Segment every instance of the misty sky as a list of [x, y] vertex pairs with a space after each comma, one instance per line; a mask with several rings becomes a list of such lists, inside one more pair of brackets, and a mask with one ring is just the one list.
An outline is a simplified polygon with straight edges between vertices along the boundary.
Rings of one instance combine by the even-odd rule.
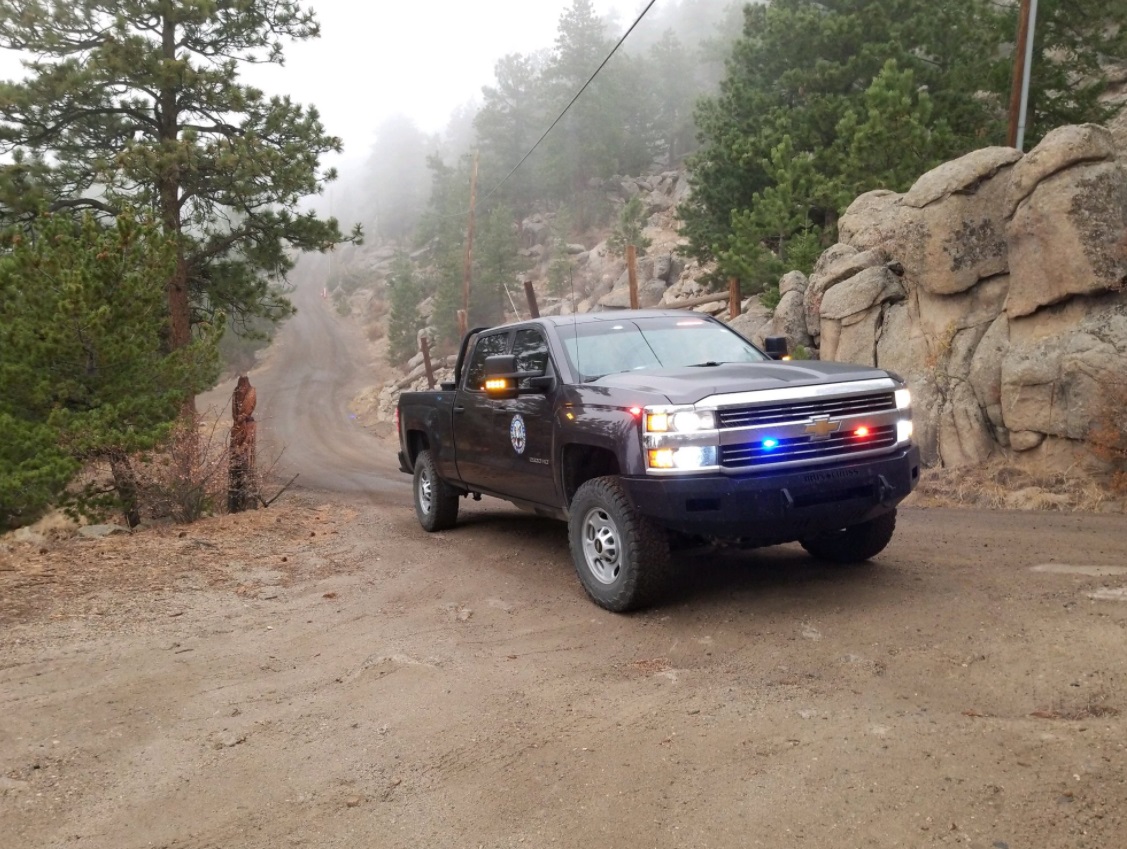
[[[328, 130], [344, 138], [348, 153], [366, 152], [382, 119], [398, 112], [412, 117], [424, 132], [441, 131], [454, 108], [478, 96], [481, 86], [491, 81], [494, 63], [507, 53], [532, 51], [553, 45], [560, 14], [571, 5], [571, 0], [485, 0], [473, 4], [462, 0], [376, 0], [364, 4], [351, 0], [314, 0], [313, 5], [323, 30], [320, 40], [288, 47], [286, 68], [271, 70], [255, 82], [268, 90], [288, 93], [300, 102], [317, 104]], [[616, 40], [644, 5], [628, 0], [595, 0], [594, 6], [600, 14], [623, 9], [615, 36]]]
[[[552, 46], [561, 12], [571, 5], [571, 0], [426, 0], [313, 0], [302, 4], [314, 8], [322, 28], [321, 39], [285, 46], [286, 66], [250, 68], [245, 73], [246, 80], [270, 93], [288, 94], [300, 103], [317, 105], [328, 131], [344, 139], [346, 159], [367, 154], [381, 120], [398, 112], [410, 116], [424, 132], [440, 132], [454, 109], [478, 96], [481, 86], [490, 83], [495, 61], [510, 52], [527, 53]], [[645, 0], [593, 0], [598, 14], [619, 13], [611, 35], [617, 40], [645, 5]], [[0, 49], [0, 80], [20, 76], [18, 57]]]

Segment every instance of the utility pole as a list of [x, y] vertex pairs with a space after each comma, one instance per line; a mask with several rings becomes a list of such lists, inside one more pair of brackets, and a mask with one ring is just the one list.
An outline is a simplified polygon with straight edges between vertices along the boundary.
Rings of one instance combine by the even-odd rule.
[[1024, 136], [1028, 107], [1028, 99], [1037, 9], [1037, 0], [1021, 0], [1019, 26], [1014, 51], [1012, 83], [1007, 144], [1019, 150], [1023, 150]]
[[463, 312], [468, 319], [470, 298], [474, 234], [475, 228], [475, 204], [479, 154], [475, 151], [471, 174], [469, 210], [469, 215], [466, 245], [464, 259], [463, 288]]

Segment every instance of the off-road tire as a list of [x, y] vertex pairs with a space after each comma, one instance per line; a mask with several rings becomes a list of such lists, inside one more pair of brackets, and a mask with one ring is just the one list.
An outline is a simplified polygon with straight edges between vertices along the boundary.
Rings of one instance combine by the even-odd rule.
[[459, 507], [460, 493], [444, 481], [438, 476], [433, 458], [429, 450], [422, 450], [416, 458], [414, 467], [413, 488], [415, 509], [420, 525], [428, 532], [445, 530], [455, 525]]
[[831, 532], [803, 539], [799, 542], [807, 552], [819, 559], [840, 563], [858, 563], [869, 559], [880, 553], [890, 542], [894, 532], [896, 520], [896, 509], [868, 521]]
[[669, 567], [669, 543], [665, 530], [638, 513], [626, 495], [619, 478], [608, 476], [589, 480], [580, 486], [573, 499], [569, 512], [569, 542], [575, 568], [586, 593], [599, 606], [614, 612], [623, 612], [640, 608], [654, 602], [666, 583]]

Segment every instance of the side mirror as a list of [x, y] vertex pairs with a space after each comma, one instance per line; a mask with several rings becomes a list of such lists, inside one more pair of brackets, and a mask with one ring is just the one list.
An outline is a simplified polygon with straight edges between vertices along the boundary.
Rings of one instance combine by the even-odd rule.
[[556, 379], [553, 375], [545, 374], [531, 377], [528, 382], [531, 389], [541, 392], [548, 392], [555, 388], [556, 383]]
[[501, 400], [517, 397], [520, 393], [518, 382], [527, 378], [530, 390], [537, 392], [547, 392], [555, 386], [555, 379], [552, 375], [539, 372], [517, 372], [516, 355], [493, 355], [486, 358], [484, 364], [484, 390], [490, 398]]
[[772, 360], [789, 360], [788, 338], [784, 336], [771, 336], [764, 339], [764, 351]]
[[518, 394], [515, 355], [492, 355], [485, 358], [484, 366], [484, 382], [483, 389], [490, 398], [497, 399], [504, 399], [515, 398]]

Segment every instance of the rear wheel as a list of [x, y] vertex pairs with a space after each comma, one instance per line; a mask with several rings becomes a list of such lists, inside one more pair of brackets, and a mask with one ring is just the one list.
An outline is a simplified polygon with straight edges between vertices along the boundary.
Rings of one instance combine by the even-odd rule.
[[413, 481], [414, 498], [416, 513], [421, 526], [428, 532], [440, 531], [454, 526], [459, 508], [459, 493], [438, 476], [433, 458], [428, 449], [420, 452], [415, 461]]
[[569, 530], [570, 547], [577, 574], [586, 592], [595, 603], [608, 610], [622, 612], [638, 608], [653, 602], [664, 584], [668, 570], [669, 546], [666, 531], [638, 513], [627, 497], [617, 477], [600, 477], [588, 481], [578, 488], [570, 509]]
[[879, 554], [890, 542], [894, 532], [897, 512], [893, 510], [869, 521], [834, 531], [803, 539], [799, 542], [807, 552], [820, 559], [841, 563], [853, 563], [865, 561]]

